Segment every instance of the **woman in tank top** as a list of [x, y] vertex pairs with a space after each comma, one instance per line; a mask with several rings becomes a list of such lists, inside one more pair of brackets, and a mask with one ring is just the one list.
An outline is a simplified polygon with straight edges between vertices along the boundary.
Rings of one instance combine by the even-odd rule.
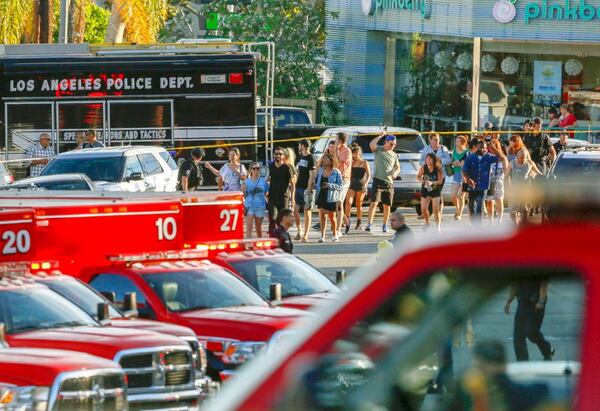
[[417, 181], [422, 182], [421, 197], [421, 209], [425, 222], [424, 229], [427, 230], [429, 226], [429, 204], [431, 203], [434, 218], [436, 222], [437, 230], [441, 231], [441, 222], [440, 201], [441, 191], [443, 184], [444, 174], [439, 160], [434, 153], [427, 153], [425, 157], [425, 162], [420, 168], [417, 175]]
[[354, 144], [350, 147], [352, 155], [352, 159], [350, 185], [346, 196], [345, 205], [345, 214], [346, 218], [345, 233], [348, 233], [350, 229], [350, 223], [351, 209], [353, 202], [355, 203], [357, 219], [355, 229], [357, 230], [361, 228], [362, 216], [362, 204], [367, 191], [367, 185], [370, 179], [371, 175], [369, 164], [363, 159], [361, 147], [357, 144]]

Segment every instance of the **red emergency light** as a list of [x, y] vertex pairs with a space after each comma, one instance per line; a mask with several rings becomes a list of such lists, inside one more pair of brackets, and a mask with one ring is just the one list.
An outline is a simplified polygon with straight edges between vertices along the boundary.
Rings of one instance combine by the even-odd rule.
[[256, 250], [267, 250], [277, 248], [279, 247], [278, 240], [271, 238], [259, 238], [257, 239], [233, 240], [229, 241], [213, 242], [194, 244], [187, 243], [183, 246], [187, 249], [205, 251], [207, 251], [211, 254], [222, 252], [230, 252]]
[[243, 73], [229, 73], [229, 84], [238, 85], [239, 85], [243, 84]]

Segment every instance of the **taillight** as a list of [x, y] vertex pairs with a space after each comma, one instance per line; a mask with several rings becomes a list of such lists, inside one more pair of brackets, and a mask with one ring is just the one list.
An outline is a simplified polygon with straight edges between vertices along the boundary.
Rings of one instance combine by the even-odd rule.
[[238, 85], [243, 84], [243, 74], [241, 73], [229, 73], [229, 84], [231, 84]]

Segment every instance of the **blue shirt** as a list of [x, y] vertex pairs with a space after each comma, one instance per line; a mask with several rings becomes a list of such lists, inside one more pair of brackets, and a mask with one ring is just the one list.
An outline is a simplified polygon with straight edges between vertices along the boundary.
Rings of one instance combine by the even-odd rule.
[[247, 209], [262, 209], [266, 208], [266, 197], [265, 195], [268, 190], [268, 185], [264, 177], [260, 177], [255, 181], [248, 177], [245, 181], [246, 188], [245, 195], [245, 200], [244, 204]]
[[475, 153], [471, 153], [466, 158], [462, 169], [466, 175], [468, 177], [475, 181], [476, 185], [474, 190], [480, 191], [488, 190], [490, 183], [490, 174], [492, 165], [498, 162], [499, 158], [495, 155], [488, 153], [479, 156]]

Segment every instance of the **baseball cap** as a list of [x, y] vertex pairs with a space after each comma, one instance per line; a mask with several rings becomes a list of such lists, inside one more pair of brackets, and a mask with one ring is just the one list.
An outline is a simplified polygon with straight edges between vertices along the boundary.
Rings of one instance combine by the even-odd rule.
[[388, 141], [395, 141], [396, 139], [397, 138], [393, 135], [386, 135], [385, 138], [386, 143]]
[[494, 128], [494, 127], [493, 123], [489, 122], [486, 122], [484, 125], [484, 129], [489, 130], [495, 129]]
[[194, 148], [191, 152], [192, 157], [197, 158], [203, 157], [205, 156], [205, 152], [203, 148]]

